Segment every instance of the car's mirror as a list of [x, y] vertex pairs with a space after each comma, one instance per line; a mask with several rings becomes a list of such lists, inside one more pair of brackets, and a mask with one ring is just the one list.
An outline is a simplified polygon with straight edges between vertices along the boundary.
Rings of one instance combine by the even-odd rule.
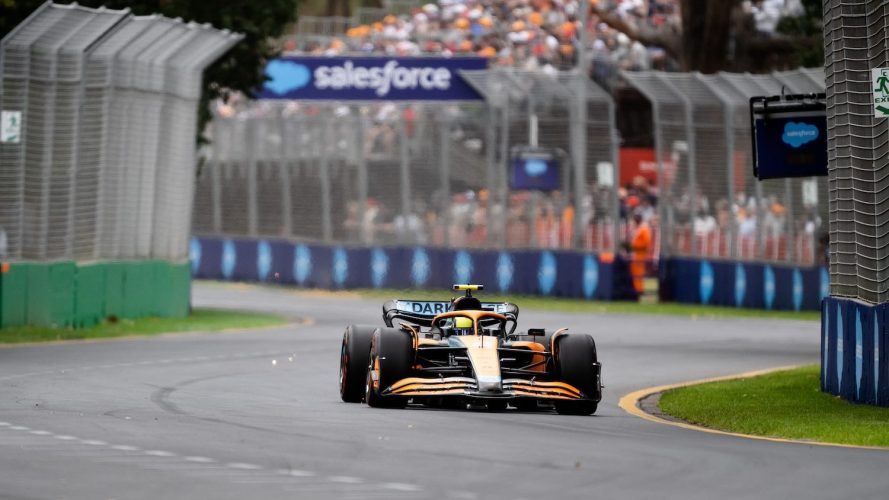
[[528, 329], [527, 334], [527, 335], [532, 336], [545, 336], [545, 329], [541, 328], [531, 328], [533, 329]]

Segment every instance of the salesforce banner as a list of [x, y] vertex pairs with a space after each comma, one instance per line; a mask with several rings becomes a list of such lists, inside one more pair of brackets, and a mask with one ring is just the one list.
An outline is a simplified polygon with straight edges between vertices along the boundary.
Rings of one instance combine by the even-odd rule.
[[889, 356], [886, 351], [889, 346], [889, 304], [871, 305], [848, 299], [829, 297], [822, 303], [821, 358], [821, 387], [823, 391], [857, 403], [885, 406], [889, 406]]
[[430, 289], [449, 290], [454, 283], [482, 283], [490, 293], [571, 297], [600, 300], [636, 300], [627, 264], [620, 258], [605, 262], [597, 254], [562, 251], [527, 251], [465, 250], [424, 247], [350, 247], [268, 240], [254, 240], [202, 237], [191, 239], [192, 276], [202, 279], [277, 283], [309, 288], [341, 289], [358, 288]]
[[458, 70], [483, 70], [487, 68], [487, 60], [479, 57], [455, 57], [447, 58], [425, 57], [285, 57], [271, 60], [266, 67], [265, 72], [269, 79], [258, 94], [258, 98], [269, 99], [308, 100], [359, 100], [363, 101], [384, 100], [463, 101], [484, 99], [459, 75]]
[[714, 261], [688, 258], [672, 257], [661, 260], [659, 267], [661, 300], [685, 303], [773, 310], [820, 310], [822, 299], [829, 295], [829, 274], [825, 267], [799, 267], [752, 262]]

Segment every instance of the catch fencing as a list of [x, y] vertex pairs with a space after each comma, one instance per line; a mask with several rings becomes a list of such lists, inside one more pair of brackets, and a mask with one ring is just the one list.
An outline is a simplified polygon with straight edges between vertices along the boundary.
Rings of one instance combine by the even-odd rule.
[[132, 16], [128, 10], [93, 9], [47, 2], [4, 38], [0, 47], [0, 102], [4, 126], [0, 149], [0, 240], [7, 241], [0, 257], [11, 261], [81, 260], [150, 258], [179, 261], [186, 259], [196, 164], [195, 146], [197, 109], [204, 68], [228, 50], [242, 36], [203, 25], [155, 16]]
[[[476, 248], [551, 248], [618, 253], [636, 229], [630, 215], [638, 211], [651, 223], [654, 240], [651, 258], [679, 256], [816, 265], [822, 263], [821, 237], [827, 230], [827, 180], [820, 178], [757, 181], [753, 176], [748, 99], [752, 96], [824, 92], [821, 70], [805, 69], [761, 75], [719, 73], [715, 75], [651, 72], [624, 73], [624, 79], [652, 102], [658, 184], [620, 185], [619, 139], [615, 121], [615, 104], [608, 92], [573, 73], [548, 74], [495, 67], [485, 71], [463, 71], [460, 76], [482, 96], [484, 101], [456, 103], [343, 103], [308, 101], [246, 101], [219, 105], [212, 126], [213, 143], [203, 152], [208, 161], [198, 180], [194, 226], [196, 234], [278, 238], [355, 245], [423, 245]], [[511, 161], [519, 151], [530, 146], [555, 151], [561, 166], [561, 189], [547, 193], [510, 189]]]
[[[423, 245], [476, 248], [557, 248], [615, 252], [619, 222], [619, 204], [614, 192], [618, 147], [612, 97], [590, 81], [569, 73], [555, 75], [507, 69], [462, 72], [461, 77], [485, 99], [471, 103], [373, 102], [351, 104], [327, 102], [262, 101], [222, 104], [216, 110], [210, 133], [213, 142], [203, 153], [208, 162], [198, 179], [193, 227], [196, 234], [279, 238], [356, 245]], [[509, 177], [513, 156], [530, 148], [544, 149], [556, 156], [562, 188], [547, 193], [512, 190]]]
[[802, 69], [765, 75], [720, 73], [711, 76], [694, 73], [624, 72], [623, 77], [652, 103], [655, 150], [659, 182], [657, 211], [660, 255], [792, 263], [812, 265], [822, 263], [824, 250], [818, 246], [821, 235], [827, 232], [827, 178], [782, 179], [758, 181], [753, 177], [749, 101], [753, 96], [824, 93], [824, 79], [820, 70]]

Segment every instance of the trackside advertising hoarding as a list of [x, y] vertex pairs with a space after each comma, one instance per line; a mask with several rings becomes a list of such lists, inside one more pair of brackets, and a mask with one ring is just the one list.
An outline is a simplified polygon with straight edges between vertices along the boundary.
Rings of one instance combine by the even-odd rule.
[[260, 98], [296, 100], [353, 100], [368, 101], [381, 100], [464, 101], [483, 100], [482, 96], [463, 80], [458, 71], [463, 70], [482, 70], [487, 68], [487, 59], [475, 57], [456, 57], [448, 58], [426, 57], [285, 57], [271, 60], [266, 66], [265, 73], [270, 78], [258, 94]]

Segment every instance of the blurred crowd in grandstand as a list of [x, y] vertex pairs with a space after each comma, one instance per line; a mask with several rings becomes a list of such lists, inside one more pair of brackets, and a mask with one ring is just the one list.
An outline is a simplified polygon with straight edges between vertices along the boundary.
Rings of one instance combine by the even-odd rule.
[[[692, 210], [689, 189], [676, 196], [671, 206], [658, 211], [658, 190], [643, 177], [638, 175], [632, 183], [617, 189], [619, 200], [618, 243], [612, 246], [613, 230], [611, 208], [612, 188], [592, 184], [580, 204], [582, 233], [578, 246], [588, 249], [617, 248], [625, 253], [638, 226], [643, 222], [651, 228], [654, 241], [648, 258], [655, 259], [660, 248], [660, 216], [672, 217], [671, 247], [679, 251], [714, 257], [730, 257], [732, 224], [737, 232], [735, 242], [737, 255], [746, 258], [786, 259], [791, 248], [801, 263], [817, 263], [821, 257], [816, 248], [823, 229], [816, 207], [810, 207], [793, 221], [787, 220], [787, 209], [777, 196], [770, 195], [761, 199], [739, 192], [733, 202], [723, 197], [711, 203], [703, 193], [697, 192], [697, 209]], [[476, 247], [487, 246], [489, 237], [513, 248], [534, 247], [556, 249], [575, 249], [575, 205], [571, 197], [559, 191], [548, 193], [514, 192], [510, 194], [507, 206], [491, 201], [488, 190], [456, 192], [449, 197], [438, 195], [429, 200], [415, 200], [411, 212], [406, 216], [400, 213], [400, 207], [387, 206], [376, 198], [369, 198], [363, 210], [355, 201], [348, 202], [343, 228], [345, 240], [374, 244], [389, 242]], [[788, 224], [794, 224], [794, 241], [788, 241]], [[698, 245], [695, 253], [692, 249], [693, 240]], [[489, 230], [489, 219], [496, 222]], [[762, 248], [757, 248], [761, 238]]]
[[[428, 54], [445, 55], [476, 55], [489, 58], [494, 65], [506, 65], [551, 73], [575, 66], [581, 37], [578, 19], [579, 0], [440, 0], [417, 6], [405, 15], [386, 15], [377, 21], [356, 26], [327, 38], [296, 37], [285, 40], [284, 54], [338, 55], [347, 53], [381, 54], [400, 56]], [[587, 55], [594, 79], [607, 86], [620, 70], [676, 69], [676, 64], [661, 47], [644, 45], [604, 23], [594, 14], [589, 22]], [[677, 31], [681, 29], [680, 1], [676, 0], [591, 0], [593, 4], [634, 27]], [[762, 36], [773, 35], [781, 17], [802, 15], [801, 0], [746, 0], [741, 9]]]

